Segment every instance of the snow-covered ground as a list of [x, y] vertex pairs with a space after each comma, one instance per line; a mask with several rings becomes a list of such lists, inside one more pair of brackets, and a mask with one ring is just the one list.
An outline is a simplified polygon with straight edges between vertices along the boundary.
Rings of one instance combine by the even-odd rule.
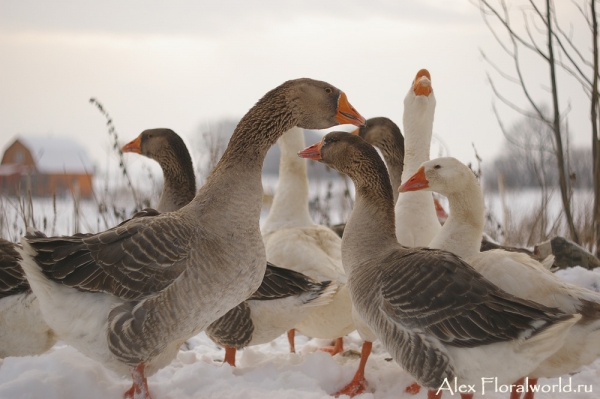
[[[345, 338], [346, 354], [334, 356], [315, 350], [328, 342], [297, 335], [298, 354], [289, 354], [287, 337], [283, 336], [270, 343], [238, 351], [237, 369], [221, 362], [225, 353], [201, 333], [188, 341], [174, 361], [149, 379], [149, 387], [154, 399], [226, 399], [261, 399], [265, 398], [290, 399], [325, 399], [351, 380], [359, 361], [356, 351], [360, 351], [361, 341], [355, 332]], [[0, 366], [0, 399], [120, 399], [131, 384], [131, 380], [118, 376], [74, 349], [60, 342], [46, 354], [19, 358], [7, 357]], [[404, 393], [404, 388], [414, 380], [393, 361], [377, 341], [366, 368], [366, 376], [370, 384], [370, 392], [356, 396], [360, 399], [401, 399], [406, 398], [423, 399], [427, 396], [424, 390], [415, 396]], [[563, 392], [559, 392], [559, 379], [541, 379], [539, 385], [550, 391], [537, 394], [539, 399], [598, 399], [600, 391], [600, 360], [568, 376], [562, 377], [560, 382]], [[561, 278], [597, 290], [600, 285], [600, 270], [590, 271], [577, 267], [557, 272]], [[485, 394], [481, 395], [481, 387], [476, 387], [479, 397], [494, 399], [509, 398], [506, 392], [494, 392], [494, 384], [485, 384]], [[580, 388], [581, 392], [564, 393], [570, 377], [571, 389]], [[444, 397], [452, 397], [446, 390]]]
[[[323, 340], [312, 340], [302, 337], [301, 354], [288, 354], [287, 337], [281, 337], [272, 343], [249, 348], [238, 353], [236, 369], [222, 363], [223, 351], [216, 346], [202, 333], [189, 340], [190, 348], [181, 350], [176, 360], [149, 379], [150, 392], [154, 399], [189, 399], [194, 398], [261, 399], [265, 398], [308, 399], [324, 399], [350, 381], [358, 364], [358, 357], [352, 354], [331, 356], [314, 350]], [[131, 386], [131, 380], [117, 376], [98, 363], [84, 356], [69, 346], [59, 343], [49, 352], [40, 356], [16, 358], [6, 358], [0, 368], [0, 399], [28, 398], [51, 399], [120, 399], [125, 391]], [[395, 363], [389, 360], [389, 356], [376, 342], [366, 370], [371, 392], [356, 396], [360, 399], [400, 399], [404, 398], [425, 399], [427, 394], [424, 390], [415, 396], [404, 393], [404, 388], [414, 380]], [[591, 392], [567, 393], [553, 392], [539, 394], [539, 399], [566, 398], [597, 399], [600, 391], [600, 360], [571, 376], [571, 387], [582, 385], [581, 390]], [[494, 384], [486, 384], [484, 397], [492, 399], [501, 398], [505, 399], [509, 396], [502, 392], [493, 392]], [[346, 348], [359, 351], [360, 340], [355, 332], [345, 339]], [[558, 385], [558, 379], [545, 380], [541, 379], [540, 386]], [[562, 386], [567, 385], [569, 376], [562, 377]], [[443, 397], [452, 397], [446, 390]]]

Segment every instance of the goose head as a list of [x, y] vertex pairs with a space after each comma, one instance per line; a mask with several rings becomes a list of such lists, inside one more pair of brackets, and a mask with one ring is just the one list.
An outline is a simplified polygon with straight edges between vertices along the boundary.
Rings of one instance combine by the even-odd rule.
[[[416, 76], [412, 83], [404, 100], [404, 119], [418, 116], [421, 113], [428, 110], [431, 115], [431, 120], [433, 120], [433, 112], [435, 108], [436, 101], [432, 86], [431, 75], [427, 69], [421, 69], [416, 75]], [[405, 120], [405, 130], [407, 128]]]
[[120, 149], [124, 152], [131, 152], [140, 154], [160, 162], [169, 159], [186, 157], [184, 158], [190, 158], [187, 148], [180, 136], [170, 129], [162, 128], [144, 130], [138, 137], [125, 145]]
[[455, 158], [449, 157], [444, 157], [431, 160], [423, 163], [415, 174], [399, 187], [398, 192], [405, 192], [423, 190], [437, 192], [445, 196], [452, 196], [452, 195], [465, 192], [468, 186], [477, 180], [474, 173], [465, 165]]
[[379, 156], [374, 147], [357, 135], [344, 132], [337, 131], [326, 134], [321, 141], [306, 148], [297, 154], [301, 157], [319, 161], [338, 171], [347, 175], [356, 183], [360, 183], [362, 180], [374, 178], [373, 167], [378, 171], [377, 175], [387, 180], [389, 186], [389, 179], [385, 165]]
[[346, 94], [329, 83], [306, 78], [286, 82], [285, 93], [287, 100], [290, 102], [293, 116], [297, 122], [296, 126], [302, 127], [306, 129], [325, 129], [335, 125], [348, 124], [359, 126], [365, 125], [365, 120], [348, 101]]
[[357, 134], [367, 142], [379, 148], [383, 151], [385, 151], [391, 154], [392, 152], [390, 147], [396, 150], [396, 155], [402, 159], [404, 155], [404, 138], [398, 126], [391, 119], [384, 117], [375, 117], [367, 120], [365, 125], [354, 131], [353, 134]]

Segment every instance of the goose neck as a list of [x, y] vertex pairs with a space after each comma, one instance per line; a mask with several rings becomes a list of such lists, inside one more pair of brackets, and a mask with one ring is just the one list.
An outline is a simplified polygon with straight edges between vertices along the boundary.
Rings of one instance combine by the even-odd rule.
[[159, 162], [163, 171], [164, 184], [157, 210], [161, 212], [167, 212], [174, 211], [191, 202], [195, 196], [196, 192], [196, 187], [195, 176], [190, 158], [188, 163], [184, 164], [181, 162]]
[[279, 180], [269, 214], [264, 224], [263, 232], [267, 235], [270, 231], [286, 227], [295, 227], [306, 226], [314, 224], [309, 212], [308, 202], [309, 198], [309, 189], [306, 160], [296, 154], [305, 147], [304, 133], [302, 128], [294, 127], [282, 135], [278, 141], [281, 154], [279, 170]]
[[451, 194], [447, 197], [449, 202], [449, 215], [440, 232], [431, 243], [429, 247], [448, 250], [464, 258], [471, 256], [479, 252], [484, 227], [485, 217], [485, 206], [483, 196], [478, 186], [476, 190], [474, 187], [466, 188], [463, 192]]
[[393, 198], [389, 178], [382, 162], [383, 173], [374, 173], [366, 174], [359, 180], [353, 178], [356, 191], [356, 198], [352, 212], [347, 222], [342, 240], [342, 254], [345, 268], [352, 269], [362, 264], [367, 264], [373, 253], [387, 250], [393, 246], [398, 246], [395, 233], [394, 209]]
[[430, 105], [424, 108], [420, 108], [405, 110], [404, 119], [404, 140], [405, 144], [404, 167], [402, 181], [405, 181], [414, 174], [422, 163], [429, 160], [433, 126], [433, 107]]
[[258, 221], [263, 197], [262, 181], [261, 176], [264, 159], [268, 150], [284, 132], [290, 129], [297, 124], [292, 112], [287, 105], [285, 94], [281, 89], [275, 89], [256, 103], [241, 120], [235, 130], [223, 155], [199, 192], [194, 201], [206, 204], [213, 199], [215, 207], [228, 205], [233, 208], [237, 206], [247, 209], [249, 200], [256, 205], [253, 210]]

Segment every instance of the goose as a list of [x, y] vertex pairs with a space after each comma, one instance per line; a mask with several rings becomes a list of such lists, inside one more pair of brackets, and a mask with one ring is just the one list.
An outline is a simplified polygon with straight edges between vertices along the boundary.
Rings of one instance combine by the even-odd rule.
[[[403, 182], [415, 173], [421, 164], [429, 159], [430, 150], [436, 101], [432, 86], [430, 73], [425, 69], [421, 69], [417, 74], [404, 100], [403, 126], [404, 134], [404, 166], [400, 176]], [[427, 246], [440, 230], [441, 226], [437, 216], [432, 194], [427, 192], [413, 192], [398, 197], [395, 208], [396, 234], [399, 242], [403, 245], [412, 247], [419, 246]]]
[[12, 356], [20, 356], [39, 355], [49, 350], [57, 341], [57, 336], [44, 320], [40, 312], [38, 300], [31, 290], [30, 286], [20, 265], [21, 257], [15, 249], [16, 244], [0, 238], [0, 359]]
[[[393, 187], [398, 187], [402, 182], [401, 178], [402, 176], [404, 156], [404, 138], [398, 126], [390, 119], [386, 117], [375, 117], [367, 120], [366, 125], [359, 128], [352, 132], [352, 134], [358, 135], [366, 141], [380, 150], [386, 164], [391, 181]], [[345, 225], [345, 223], [341, 223], [330, 227], [342, 238]], [[396, 203], [399, 193], [394, 190], [394, 203]]]
[[365, 119], [350, 105], [345, 94], [326, 82], [304, 78], [286, 82], [265, 94], [240, 121], [222, 157], [192, 201], [177, 211], [134, 218], [117, 227], [89, 236], [39, 237], [29, 234], [22, 239], [22, 265], [33, 291], [39, 299], [41, 313], [48, 324], [68, 344], [121, 375], [131, 374], [134, 383], [124, 396], [128, 398], [150, 398], [146, 377], [168, 364], [176, 355], [181, 344], [250, 296], [259, 288], [266, 270], [266, 257], [259, 225], [263, 194], [261, 179], [262, 164], [268, 150], [284, 132], [294, 126], [319, 129], [347, 123], [362, 125]]
[[309, 213], [308, 201], [309, 193], [306, 161], [297, 157], [296, 153], [305, 147], [303, 129], [296, 127], [281, 136], [278, 141], [281, 153], [278, 184], [271, 207], [262, 227], [262, 232], [268, 261], [282, 267], [297, 271], [319, 281], [326, 280], [334, 281], [338, 285], [338, 289], [329, 305], [316, 307], [288, 333], [291, 351], [295, 352], [294, 337], [294, 329], [309, 337], [335, 339], [334, 347], [320, 348], [333, 355], [343, 351], [343, 337], [355, 330], [352, 318], [352, 306], [341, 259], [341, 238], [328, 227], [314, 223]]
[[164, 128], [146, 129], [133, 140], [121, 147], [121, 151], [125, 153], [136, 153], [156, 161], [160, 166], [163, 173], [163, 187], [159, 201], [155, 209], [162, 213], [175, 211], [190, 203], [196, 195], [196, 179], [191, 156], [182, 138], [171, 129]]
[[[491, 283], [456, 255], [439, 249], [411, 248], [399, 244], [395, 235], [393, 197], [389, 178], [383, 162], [373, 147], [357, 136], [342, 132], [333, 132], [324, 136], [322, 140], [298, 153], [301, 157], [319, 160], [354, 180], [356, 198], [342, 241], [342, 258], [356, 315], [380, 341], [393, 358], [422, 385], [430, 389], [428, 398], [439, 398], [444, 383], [456, 380], [458, 384], [477, 386], [483, 376], [497, 376], [499, 384], [511, 383], [532, 371], [559, 347], [572, 326], [582, 316], [565, 314], [555, 309], [512, 296]], [[359, 384], [364, 382], [364, 375], [357, 377]], [[473, 394], [461, 394], [461, 398], [470, 398]]]
[[[224, 361], [234, 367], [237, 350], [250, 346], [270, 342], [291, 328], [315, 306], [319, 306], [329, 303], [336, 288], [336, 284], [330, 281], [318, 282], [302, 274], [278, 267], [267, 262], [265, 275], [259, 288], [250, 298], [230, 310], [207, 327], [206, 334], [213, 342], [225, 348]], [[147, 129], [136, 138], [122, 147], [122, 152], [137, 153], [159, 162], [163, 172], [164, 183], [157, 209], [161, 212], [176, 211], [193, 200], [196, 190], [196, 186], [192, 160], [186, 145], [179, 135], [169, 128]]]
[[[405, 151], [404, 138], [398, 125], [390, 119], [386, 117], [375, 117], [367, 120], [367, 125], [359, 128], [352, 134], [357, 134], [361, 137], [368, 143], [378, 148], [380, 151], [386, 164], [392, 187], [398, 187], [402, 182], [402, 176], [404, 168], [404, 155]], [[394, 203], [396, 203], [398, 198], [399, 193], [394, 190]]]
[[[582, 315], [582, 319], [571, 328], [562, 347], [529, 374], [529, 385], [535, 385], [539, 377], [552, 378], [572, 372], [595, 361], [600, 355], [600, 294], [582, 287], [564, 281], [525, 253], [511, 252], [500, 249], [480, 252], [479, 247], [484, 225], [484, 198], [476, 177], [468, 167], [455, 158], [447, 157], [424, 162], [415, 175], [400, 187], [400, 191], [421, 190], [434, 191], [449, 198], [450, 215], [440, 232], [431, 243], [430, 247], [451, 251], [461, 257], [489, 280], [510, 294], [548, 306], [557, 308], [566, 313], [578, 313]], [[526, 398], [533, 398], [533, 393], [530, 389]], [[518, 398], [516, 390], [514, 398]]]

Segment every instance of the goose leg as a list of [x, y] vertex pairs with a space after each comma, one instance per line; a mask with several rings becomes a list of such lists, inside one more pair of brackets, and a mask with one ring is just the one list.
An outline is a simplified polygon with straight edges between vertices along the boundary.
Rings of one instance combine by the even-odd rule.
[[145, 364], [142, 362], [133, 369], [132, 374], [133, 383], [131, 388], [124, 393], [124, 399], [151, 399], [147, 383], [147, 379], [144, 375]]
[[290, 353], [296, 353], [295, 350], [295, 329], [289, 329], [287, 333], [288, 340], [290, 347]]
[[405, 392], [410, 394], [415, 395], [419, 393], [421, 388], [421, 386], [416, 382], [413, 383], [405, 388]]
[[472, 399], [474, 395], [475, 394], [469, 393], [470, 394], [465, 394], [461, 393], [461, 399]]
[[332, 348], [331, 346], [327, 347], [319, 348], [320, 351], [324, 351], [330, 353], [332, 356], [343, 351], [343, 337], [339, 337], [335, 339], [335, 344]]
[[513, 384], [511, 384], [515, 386], [510, 388], [512, 389], [511, 390], [510, 399], [520, 399], [521, 395], [521, 393], [518, 388], [519, 386], [523, 386], [525, 379], [524, 377], [518, 380]]
[[236, 367], [235, 363], [236, 349], [237, 348], [231, 347], [225, 347], [225, 355], [224, 362], [229, 363], [232, 367]]
[[372, 342], [366, 341], [362, 344], [361, 354], [361, 358], [358, 369], [355, 374], [353, 380], [346, 386], [335, 393], [334, 396], [337, 397], [341, 395], [347, 395], [351, 397], [365, 392], [367, 387], [367, 382], [364, 376], [364, 372], [367, 360], [371, 352], [372, 346]]
[[442, 395], [442, 391], [434, 390], [429, 389], [427, 393], [427, 399], [441, 399]]
[[523, 399], [534, 399], [534, 396], [535, 392], [533, 392], [532, 387], [535, 387], [538, 381], [538, 378], [530, 378], [529, 381], [529, 386], [527, 390], [525, 391], [527, 391], [524, 396]]

